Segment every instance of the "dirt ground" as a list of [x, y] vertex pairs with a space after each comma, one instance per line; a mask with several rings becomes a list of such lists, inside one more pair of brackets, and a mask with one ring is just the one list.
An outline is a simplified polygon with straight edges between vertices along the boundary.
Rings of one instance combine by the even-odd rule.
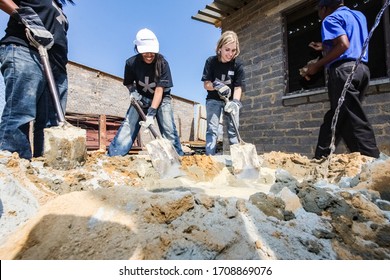
[[74, 169], [63, 171], [47, 167], [43, 159], [37, 159], [30, 162], [20, 159], [14, 154], [0, 152], [0, 259], [228, 259], [390, 259], [390, 159], [385, 155], [376, 160], [356, 154], [335, 155], [329, 160], [312, 160], [300, 155], [275, 152], [259, 155], [261, 165], [258, 178], [249, 180], [239, 179], [232, 172], [231, 162], [228, 156], [207, 156], [201, 155], [183, 156], [181, 164], [184, 175], [176, 178], [162, 179], [154, 169], [148, 156], [109, 157], [99, 152], [89, 153], [86, 163]]

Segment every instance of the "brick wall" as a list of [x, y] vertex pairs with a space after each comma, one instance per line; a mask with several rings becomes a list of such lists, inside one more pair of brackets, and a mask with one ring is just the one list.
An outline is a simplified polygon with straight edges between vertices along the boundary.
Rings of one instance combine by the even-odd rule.
[[[69, 83], [69, 88], [67, 108], [67, 112], [83, 114], [102, 114], [120, 117], [124, 117], [130, 104], [128, 90], [123, 84], [123, 79], [86, 66], [71, 62], [67, 66]], [[175, 122], [182, 142], [193, 140], [193, 134], [194, 110], [195, 102], [173, 95], [173, 103]], [[143, 143], [151, 140], [153, 138], [142, 135]]]
[[[243, 97], [243, 107], [240, 117], [240, 130], [243, 140], [256, 145], [258, 153], [277, 151], [293, 153], [300, 153], [309, 157], [313, 156], [320, 126], [324, 115], [329, 106], [325, 92], [314, 95], [286, 99], [284, 95], [286, 82], [285, 78], [286, 66], [285, 62], [283, 16], [281, 11], [305, 2], [300, 0], [255, 0], [222, 21], [222, 30], [233, 30], [239, 35], [241, 52], [240, 57], [245, 66], [247, 87]], [[390, 85], [388, 83], [380, 86], [372, 86], [364, 104], [366, 111], [375, 131], [379, 148], [383, 153], [390, 154]], [[341, 144], [337, 152], [345, 152], [345, 147]]]
[[104, 73], [96, 69], [89, 68], [85, 66], [70, 62], [67, 66], [69, 83], [67, 111], [76, 113], [91, 114], [103, 114], [121, 117], [124, 117], [127, 111], [129, 104], [129, 96], [128, 91], [125, 86], [123, 86], [121, 78]]

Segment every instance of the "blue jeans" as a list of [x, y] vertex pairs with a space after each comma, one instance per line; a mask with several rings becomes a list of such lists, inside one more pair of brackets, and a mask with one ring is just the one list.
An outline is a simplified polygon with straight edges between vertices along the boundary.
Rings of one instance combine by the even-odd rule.
[[[225, 117], [224, 120], [227, 124], [227, 128], [229, 143], [230, 145], [238, 143], [238, 139], [231, 119], [229, 114], [225, 113], [224, 110], [225, 102], [221, 100], [208, 99], [206, 102], [207, 121], [206, 142], [206, 155], [216, 155], [216, 148], [218, 136], [218, 131], [221, 114], [223, 113]], [[239, 126], [239, 116], [236, 114], [235, 119], [237, 126]]]
[[[134, 107], [130, 106], [122, 123], [110, 145], [108, 151], [108, 156], [123, 156], [128, 154], [139, 132], [140, 128], [139, 122], [141, 119], [138, 113]], [[180, 156], [184, 155], [175, 124], [171, 101], [172, 97], [170, 96], [164, 96], [162, 101], [157, 111], [156, 118], [159, 129], [163, 137], [171, 141], [175, 149]], [[142, 97], [141, 101], [143, 105], [143, 109], [146, 114], [152, 100], [146, 97]]]
[[[0, 126], [0, 150], [7, 150], [11, 152], [17, 152], [21, 158], [31, 159], [32, 155], [36, 157], [43, 155], [44, 132], [43, 129], [51, 126], [58, 125], [57, 117], [55, 111], [45, 75], [41, 63], [40, 57], [37, 51], [24, 47], [10, 44], [12, 45], [0, 45], [0, 54], [1, 72], [4, 78], [5, 90], [5, 105], [1, 119]], [[67, 74], [51, 63], [53, 73], [60, 97], [61, 106], [65, 111], [68, 86]], [[34, 145], [32, 153], [29, 137], [30, 122], [34, 120], [33, 143]]]

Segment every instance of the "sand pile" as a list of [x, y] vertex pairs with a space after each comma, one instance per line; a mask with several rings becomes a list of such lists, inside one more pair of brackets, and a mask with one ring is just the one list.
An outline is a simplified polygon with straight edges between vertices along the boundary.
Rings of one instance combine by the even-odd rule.
[[211, 157], [198, 155], [183, 157], [182, 162], [183, 176], [171, 179], [160, 179], [147, 156], [131, 156], [110, 158], [100, 153], [90, 153], [84, 166], [68, 171], [61, 171], [46, 167], [43, 160], [38, 159], [31, 162], [20, 159], [14, 154], [0, 152], [0, 259], [221, 259], [390, 259], [390, 159], [384, 155], [376, 160], [356, 154], [336, 155], [329, 161], [312, 160], [300, 155], [275, 152], [260, 155], [261, 168], [258, 178], [253, 180], [239, 180], [232, 173], [231, 161], [228, 156]]

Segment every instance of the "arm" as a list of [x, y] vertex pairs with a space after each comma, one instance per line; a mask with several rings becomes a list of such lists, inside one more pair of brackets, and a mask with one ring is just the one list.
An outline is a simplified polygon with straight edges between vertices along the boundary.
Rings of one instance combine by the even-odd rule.
[[29, 6], [19, 8], [12, 0], [0, 0], [0, 9], [7, 13], [16, 20], [21, 23], [26, 27], [26, 35], [31, 44], [37, 48], [41, 46], [45, 47], [46, 49], [50, 49], [54, 43], [53, 35], [47, 30], [39, 17], [33, 9]]
[[163, 94], [163, 87], [156, 87], [155, 90], [153, 98], [151, 105], [152, 108], [157, 109], [160, 105], [162, 100]]
[[233, 100], [235, 99], [239, 101], [241, 100], [242, 92], [242, 87], [235, 87], [234, 90], [233, 96]]
[[233, 94], [232, 98], [234, 102], [235, 100], [241, 109], [242, 105], [240, 101], [242, 97], [243, 90], [245, 89], [245, 73], [243, 65], [241, 62], [237, 61], [236, 65], [235, 66], [235, 71], [234, 71], [236, 75], [235, 76], [234, 81], [232, 81], [232, 82], [234, 86], [233, 90]]
[[0, 9], [4, 11], [6, 13], [10, 15], [12, 15], [12, 13], [19, 7], [11, 0], [0, 0]]
[[154, 117], [155, 117], [157, 113], [157, 109], [160, 105], [163, 97], [163, 92], [164, 88], [159, 86], [155, 88], [155, 90], [151, 105], [148, 110], [145, 121], [140, 121], [139, 124], [144, 127], [147, 128], [151, 125], [155, 124], [154, 123]]
[[349, 41], [347, 36], [346, 35], [342, 35], [332, 40], [333, 46], [329, 52], [322, 58], [315, 63], [306, 65], [307, 69], [305, 78], [310, 79], [309, 75], [310, 76], [316, 74], [321, 68], [340, 57], [349, 47]]
[[204, 89], [208, 91], [212, 91], [215, 90], [212, 82], [210, 81], [204, 81]]
[[211, 91], [215, 90], [213, 83], [214, 82], [214, 78], [212, 74], [214, 67], [213, 68], [211, 64], [212, 59], [210, 56], [205, 62], [204, 68], [203, 69], [202, 78], [204, 89], [207, 91]]
[[160, 105], [163, 98], [164, 93], [164, 89], [168, 89], [172, 87], [173, 83], [170, 69], [169, 64], [165, 59], [162, 60], [161, 69], [161, 73], [160, 77], [156, 81], [156, 86], [154, 90], [153, 98], [151, 104], [151, 108], [157, 109]]

